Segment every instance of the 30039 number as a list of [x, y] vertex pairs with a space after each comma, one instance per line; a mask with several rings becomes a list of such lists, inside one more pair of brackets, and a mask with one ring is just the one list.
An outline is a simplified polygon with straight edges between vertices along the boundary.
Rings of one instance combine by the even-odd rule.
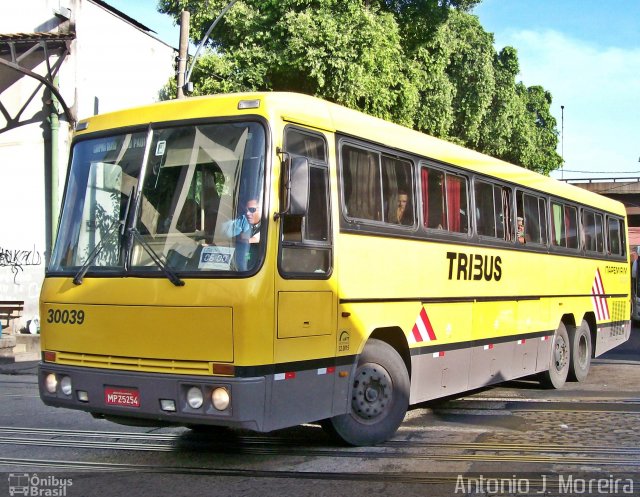
[[47, 323], [75, 324], [80, 325], [84, 324], [85, 316], [85, 312], [82, 310], [77, 310], [73, 309], [71, 310], [49, 309], [47, 315]]

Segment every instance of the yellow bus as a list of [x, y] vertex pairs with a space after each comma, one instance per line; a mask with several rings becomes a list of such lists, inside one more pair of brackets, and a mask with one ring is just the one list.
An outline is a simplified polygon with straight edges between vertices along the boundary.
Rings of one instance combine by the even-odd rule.
[[42, 358], [39, 373], [40, 398], [48, 405], [82, 410], [121, 423], [233, 426], [262, 432], [317, 421], [349, 445], [375, 444], [393, 437], [410, 405], [515, 378], [538, 375], [542, 382], [559, 389], [567, 378], [584, 381], [592, 359], [629, 338], [629, 271], [625, 210], [620, 203], [432, 137], [308, 96], [289, 93], [250, 93], [175, 100], [93, 117], [80, 122], [74, 137], [59, 227], [41, 294]]

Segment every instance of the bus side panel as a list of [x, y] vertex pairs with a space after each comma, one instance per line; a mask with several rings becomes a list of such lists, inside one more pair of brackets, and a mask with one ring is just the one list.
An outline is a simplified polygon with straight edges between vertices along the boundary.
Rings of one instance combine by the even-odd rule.
[[343, 367], [330, 372], [325, 368], [319, 368], [295, 372], [277, 373], [268, 380], [270, 384], [268, 394], [269, 398], [265, 422], [265, 431], [269, 431], [327, 418], [333, 417], [333, 400], [335, 383], [340, 370], [351, 370]]
[[467, 348], [448, 351], [427, 352], [422, 354], [412, 355], [411, 359], [412, 371], [410, 402], [412, 404], [459, 393], [467, 390], [468, 370], [466, 366], [470, 363], [471, 351]]
[[[469, 368], [471, 361], [471, 352], [468, 346], [471, 335], [471, 328], [473, 317], [473, 304], [469, 302], [457, 303], [426, 304], [419, 313], [414, 324], [407, 326], [409, 342], [413, 342], [411, 352], [411, 381], [410, 404], [462, 392], [468, 389], [469, 375]], [[427, 327], [431, 329], [431, 333], [425, 332]]]
[[537, 343], [537, 355], [536, 372], [541, 372], [546, 371], [549, 369], [551, 357], [551, 348], [553, 341], [553, 335], [555, 331], [550, 331], [548, 336], [544, 336], [539, 339]]
[[628, 303], [626, 299], [607, 299], [607, 305], [610, 312], [611, 321], [607, 323], [600, 323], [597, 327], [598, 329], [596, 342], [593, 346], [595, 351], [595, 358], [623, 343], [630, 338], [631, 323], [628, 319], [629, 313]]
[[[512, 364], [513, 378], [522, 377], [540, 371], [539, 367], [542, 362], [547, 361], [548, 353], [546, 350], [540, 350], [540, 337], [530, 339], [521, 339], [516, 341]], [[517, 312], [518, 334], [536, 333], [548, 329], [549, 309], [548, 304], [542, 299], [537, 300], [531, 300], [519, 301], [517, 304]]]

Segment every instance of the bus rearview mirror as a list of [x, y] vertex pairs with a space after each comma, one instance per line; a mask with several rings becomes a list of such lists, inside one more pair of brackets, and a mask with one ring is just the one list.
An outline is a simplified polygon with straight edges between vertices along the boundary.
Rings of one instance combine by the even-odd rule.
[[298, 216], [305, 216], [308, 210], [309, 194], [309, 167], [307, 157], [292, 157], [290, 163], [288, 192], [289, 200], [289, 208], [287, 214]]

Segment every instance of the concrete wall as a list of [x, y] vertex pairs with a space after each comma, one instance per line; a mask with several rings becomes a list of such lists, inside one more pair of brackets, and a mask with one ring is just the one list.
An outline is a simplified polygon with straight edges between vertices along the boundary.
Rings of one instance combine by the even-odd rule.
[[[174, 73], [175, 50], [98, 3], [88, 0], [23, 0], [7, 16], [0, 16], [0, 34], [46, 32], [57, 32], [68, 27], [52, 12], [60, 7], [70, 8], [72, 24], [75, 28], [76, 38], [71, 45], [71, 54], [64, 60], [59, 73], [59, 90], [69, 107], [74, 106], [79, 119], [94, 114], [157, 101], [162, 87]], [[51, 196], [61, 199], [66, 172], [71, 132], [67, 122], [61, 118], [57, 144], [51, 144], [49, 123], [50, 107], [43, 102], [45, 93], [41, 87], [35, 97], [22, 112], [18, 121], [0, 133], [0, 300], [25, 300], [25, 311], [18, 327], [25, 325], [27, 320], [38, 317], [38, 297], [48, 255], [52, 225]], [[13, 118], [36, 90], [38, 83], [34, 79], [0, 66], [0, 100]], [[42, 50], [20, 64], [43, 76], [47, 73]], [[52, 188], [51, 176], [52, 150], [58, 150], [59, 180]], [[8, 126], [7, 119], [0, 113], [0, 130]], [[50, 57], [50, 64], [55, 63], [55, 57]]]

